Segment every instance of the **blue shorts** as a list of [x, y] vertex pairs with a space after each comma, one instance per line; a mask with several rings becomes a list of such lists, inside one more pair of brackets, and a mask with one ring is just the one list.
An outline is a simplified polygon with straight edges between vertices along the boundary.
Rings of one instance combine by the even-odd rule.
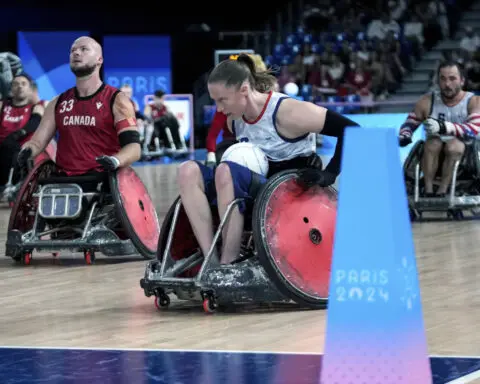
[[[241, 198], [248, 200], [238, 204], [239, 212], [245, 213], [248, 201], [253, 202], [257, 195], [262, 185], [266, 183], [267, 179], [263, 176], [254, 172], [247, 168], [236, 163], [228, 161], [223, 162], [229, 166], [233, 181], [234, 189], [234, 199]], [[215, 184], [215, 169], [210, 168], [201, 163], [196, 161], [200, 168], [202, 174], [207, 198], [211, 205], [216, 206], [217, 204], [217, 196]]]

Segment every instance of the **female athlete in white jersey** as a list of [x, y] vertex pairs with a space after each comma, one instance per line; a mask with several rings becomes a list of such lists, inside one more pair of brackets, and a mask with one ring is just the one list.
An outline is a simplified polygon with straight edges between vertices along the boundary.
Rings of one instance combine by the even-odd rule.
[[[217, 105], [217, 110], [228, 115], [228, 126], [239, 141], [248, 141], [260, 147], [269, 159], [269, 176], [286, 169], [307, 168], [298, 175], [307, 184], [316, 184], [327, 186], [334, 183], [339, 173], [344, 131], [346, 127], [359, 125], [345, 117], [309, 102], [297, 100], [270, 90], [277, 79], [266, 71], [257, 73], [253, 60], [247, 54], [242, 54], [235, 60], [226, 60], [218, 64], [211, 73], [208, 80], [208, 87], [210, 95]], [[213, 241], [213, 228], [210, 204], [218, 206], [219, 217], [223, 217], [229, 204], [236, 198], [255, 197], [261, 185], [266, 182], [266, 178], [232, 162], [221, 162], [214, 171], [197, 161], [188, 161], [179, 166], [178, 181], [182, 203], [203, 253], [206, 256]], [[243, 211], [247, 208], [243, 205], [233, 210], [223, 235], [222, 263], [230, 263], [238, 257], [244, 225]], [[315, 151], [315, 134], [320, 132], [324, 135], [338, 137], [337, 146], [333, 157], [323, 172], [321, 162]]]

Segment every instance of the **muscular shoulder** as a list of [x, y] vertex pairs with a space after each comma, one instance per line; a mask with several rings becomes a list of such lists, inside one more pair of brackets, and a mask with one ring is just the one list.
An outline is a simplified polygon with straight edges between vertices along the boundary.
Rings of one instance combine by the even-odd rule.
[[135, 116], [135, 111], [129, 97], [122, 92], [119, 92], [116, 97], [113, 106], [113, 112], [116, 122], [123, 119], [134, 118]]
[[286, 137], [291, 138], [295, 138], [306, 133], [313, 132], [318, 133], [321, 131], [325, 121], [327, 109], [311, 102], [303, 101], [287, 97], [279, 105], [277, 110], [276, 121], [277, 129]]
[[480, 96], [477, 96], [475, 95], [471, 97], [468, 104], [468, 112], [469, 114], [476, 113], [480, 113]]
[[421, 97], [420, 98], [415, 105], [415, 114], [417, 118], [421, 120], [425, 120], [428, 116], [430, 112], [432, 104], [432, 93], [428, 93], [426, 94], [425, 94]]

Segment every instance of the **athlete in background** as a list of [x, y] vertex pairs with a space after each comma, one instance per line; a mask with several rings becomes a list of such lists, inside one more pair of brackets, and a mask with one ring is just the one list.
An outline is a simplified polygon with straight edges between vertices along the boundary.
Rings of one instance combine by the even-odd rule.
[[[228, 129], [227, 120], [227, 116], [221, 112], [216, 111], [213, 118], [206, 140], [207, 157], [206, 162], [206, 166], [215, 166], [221, 159], [223, 153], [228, 147], [236, 142], [236, 139], [232, 132]], [[223, 130], [222, 142], [217, 145], [216, 141], [219, 135]]]
[[47, 106], [48, 102], [49, 101], [40, 99], [38, 91], [38, 86], [36, 82], [32, 80], [32, 95], [31, 102], [34, 104], [41, 104], [44, 108]]
[[[154, 124], [154, 136], [159, 138], [163, 142], [165, 146], [172, 150], [183, 148], [185, 148], [184, 142], [181, 137], [180, 125], [176, 116], [168, 108], [165, 103], [165, 92], [161, 90], [157, 90], [154, 94], [153, 102], [145, 106], [144, 113]], [[146, 139], [148, 140], [147, 134]]]
[[[424, 95], [415, 105], [414, 111], [410, 113], [406, 121], [400, 129], [399, 140], [401, 146], [406, 146], [412, 142], [412, 135], [419, 125], [423, 122], [427, 136], [425, 143], [422, 161], [422, 168], [424, 176], [426, 197], [444, 197], [452, 180], [454, 165], [456, 161], [461, 159], [465, 151], [466, 145], [476, 139], [480, 131], [480, 98], [472, 93], [463, 91], [465, 79], [462, 69], [458, 63], [447, 61], [439, 65], [437, 75], [440, 91]], [[442, 151], [444, 155], [440, 184], [436, 192], [434, 190], [433, 183], [439, 167], [439, 159]]]
[[120, 89], [130, 100], [132, 104], [135, 111], [135, 116], [137, 120], [137, 126], [140, 136], [140, 141], [143, 141], [145, 132], [145, 127], [146, 123], [145, 121], [145, 117], [142, 112], [140, 112], [138, 103], [133, 99], [133, 91], [132, 87], [128, 84], [124, 84]]
[[[0, 103], [0, 186], [6, 186], [12, 167], [16, 168], [16, 160], [18, 155], [21, 150], [21, 145], [31, 137], [33, 133], [38, 127], [41, 119], [44, 113], [44, 109], [43, 105], [32, 102], [33, 96], [33, 82], [29, 75], [21, 73], [13, 78], [11, 85], [11, 98]], [[16, 170], [13, 174], [12, 184], [15, 184], [19, 181], [20, 175]]]
[[48, 105], [38, 128], [29, 142], [25, 143], [19, 155], [19, 163], [26, 165], [27, 160], [43, 151], [58, 130], [59, 134], [56, 161], [60, 174], [79, 175], [94, 172], [112, 171], [120, 167], [125, 167], [140, 159], [140, 143], [133, 105], [128, 97], [121, 91], [102, 82], [99, 72], [103, 62], [102, 48], [94, 39], [84, 36], [75, 40], [70, 51], [70, 67], [76, 78], [76, 85], [53, 99]]

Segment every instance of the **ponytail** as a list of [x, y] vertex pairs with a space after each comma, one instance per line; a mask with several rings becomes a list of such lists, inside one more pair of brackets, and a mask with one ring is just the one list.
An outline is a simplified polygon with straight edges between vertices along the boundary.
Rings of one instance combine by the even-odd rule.
[[243, 53], [238, 56], [237, 61], [238, 62], [246, 66], [250, 70], [251, 77], [250, 81], [253, 88], [262, 93], [265, 93], [273, 90], [277, 82], [276, 78], [268, 69], [260, 70], [251, 56]]
[[259, 69], [263, 66], [257, 66], [253, 58], [248, 54], [240, 54], [236, 60], [228, 59], [221, 62], [213, 69], [208, 78], [208, 83], [224, 82], [227, 87], [232, 86], [240, 87], [247, 80], [252, 88], [262, 93], [266, 93], [276, 88], [277, 84], [277, 80], [275, 76], [271, 74], [273, 71], [265, 69], [266, 70]]

